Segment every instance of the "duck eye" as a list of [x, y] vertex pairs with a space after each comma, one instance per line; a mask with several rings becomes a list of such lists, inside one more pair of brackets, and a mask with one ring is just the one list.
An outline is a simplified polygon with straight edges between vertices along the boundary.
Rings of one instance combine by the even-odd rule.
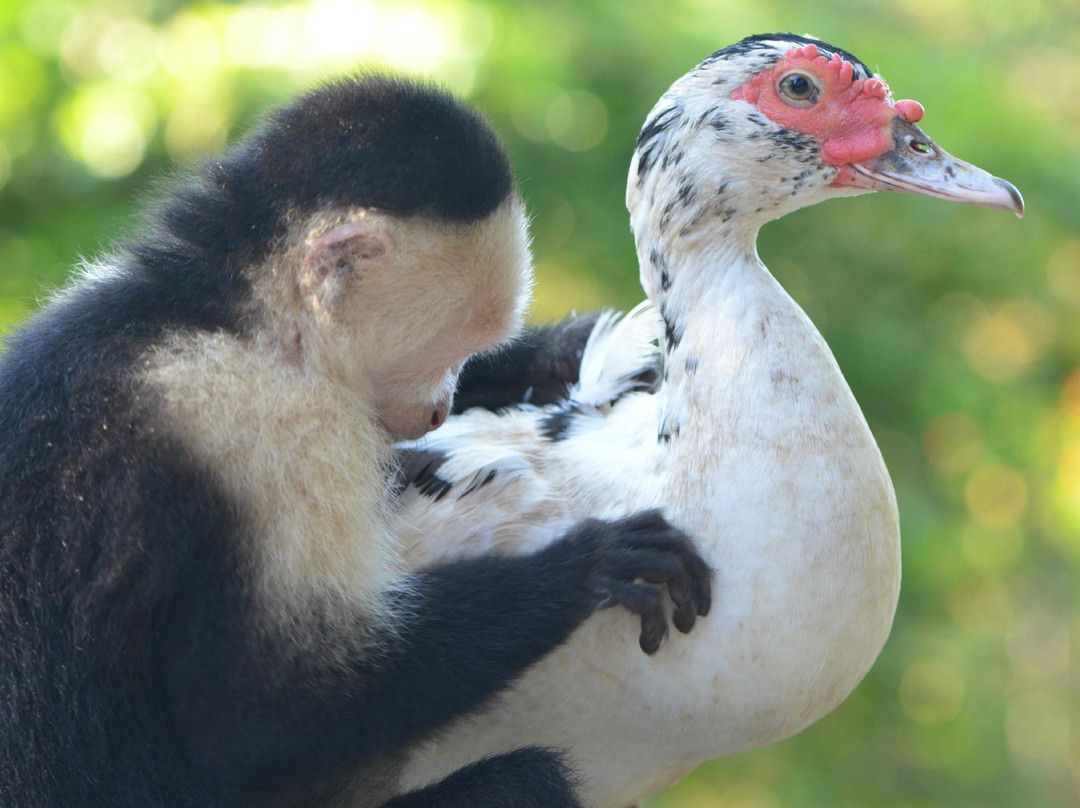
[[792, 106], [801, 107], [808, 107], [817, 101], [819, 90], [817, 83], [810, 75], [800, 72], [792, 72], [781, 77], [777, 85], [778, 92], [782, 100]]

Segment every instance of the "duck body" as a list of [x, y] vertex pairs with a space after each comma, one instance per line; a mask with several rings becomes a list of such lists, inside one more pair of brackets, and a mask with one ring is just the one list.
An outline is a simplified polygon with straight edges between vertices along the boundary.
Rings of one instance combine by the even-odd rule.
[[[543, 437], [553, 412], [526, 408], [498, 415], [475, 409], [455, 419], [450, 432], [433, 434], [425, 447], [454, 455], [454, 445], [499, 436], [498, 445], [516, 450], [488, 485], [456, 500], [454, 491], [426, 508], [433, 521], [414, 523], [404, 535], [411, 560], [419, 566], [467, 552], [521, 552], [584, 516], [609, 516], [661, 505], [669, 519], [696, 537], [702, 553], [717, 572], [712, 611], [687, 637], [676, 636], [653, 658], [639, 652], [633, 617], [605, 611], [526, 675], [489, 711], [462, 723], [412, 756], [404, 781], [415, 784], [522, 741], [572, 750], [572, 762], [584, 773], [588, 804], [623, 807], [651, 794], [702, 761], [771, 743], [797, 732], [836, 707], [865, 675], [889, 635], [900, 583], [899, 524], [893, 488], [873, 437], [827, 346], [808, 319], [758, 262], [727, 266], [739, 291], [710, 306], [709, 316], [690, 320], [678, 348], [668, 357], [668, 379], [657, 393], [631, 392], [606, 411], [582, 409], [560, 441]], [[510, 512], [524, 502], [512, 523], [537, 525], [526, 538], [493, 527], [469, 514]], [[679, 420], [670, 439], [657, 436], [673, 393], [679, 398]], [[449, 545], [429, 539], [445, 533], [473, 538]], [[444, 470], [449, 478], [467, 478], [469, 463]], [[618, 325], [608, 338], [625, 345]], [[640, 332], [645, 323], [624, 323]]]
[[[900, 532], [895, 495], [879, 449], [830, 350], [812, 322], [762, 265], [755, 248], [758, 229], [769, 220], [825, 198], [867, 191], [867, 186], [845, 184], [847, 166], [823, 161], [831, 142], [777, 124], [742, 97], [756, 76], [792, 63], [818, 64], [823, 92], [841, 60], [840, 84], [875, 81], [862, 63], [826, 44], [784, 34], [750, 38], [708, 58], [663, 96], [645, 123], [630, 169], [627, 198], [648, 305], [621, 319], [602, 317], [589, 338], [581, 364], [581, 380], [562, 405], [466, 411], [413, 447], [427, 464], [402, 494], [400, 535], [412, 563], [421, 567], [452, 557], [492, 551], [518, 554], [545, 543], [581, 517], [617, 517], [654, 506], [694, 537], [716, 574], [712, 611], [685, 636], [674, 635], [655, 656], [642, 655], [635, 640], [639, 629], [630, 615], [605, 610], [592, 619], [481, 714], [464, 720], [413, 752], [402, 773], [402, 786], [417, 787], [484, 756], [535, 743], [567, 751], [589, 806], [624, 808], [666, 787], [703, 761], [770, 744], [796, 733], [834, 709], [866, 675], [889, 635], [900, 587]], [[881, 94], [901, 127], [911, 127], [912, 108]], [[638, 390], [650, 367], [658, 370], [663, 380]]]

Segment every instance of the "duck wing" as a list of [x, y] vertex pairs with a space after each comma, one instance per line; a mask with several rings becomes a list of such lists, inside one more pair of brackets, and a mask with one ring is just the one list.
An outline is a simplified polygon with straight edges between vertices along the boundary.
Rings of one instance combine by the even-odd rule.
[[[662, 380], [662, 353], [657, 346], [664, 324], [653, 308], [644, 303], [625, 315], [607, 311], [577, 316], [532, 331], [503, 354], [488, 356], [466, 380], [474, 406], [451, 416], [443, 426], [421, 439], [397, 445], [399, 537], [410, 564], [423, 567], [446, 559], [485, 552], [520, 552], [542, 546], [582, 517], [603, 515], [592, 511], [600, 502], [583, 478], [599, 481], [620, 475], [622, 450], [634, 451], [621, 436], [639, 418], [656, 419], [646, 402]], [[559, 394], [553, 384], [544, 389], [558, 400], [543, 406], [509, 399], [537, 396], [522, 386], [531, 372], [512, 362], [514, 356], [533, 369], [563, 365], [558, 371]], [[641, 433], [654, 434], [655, 426], [641, 423]], [[498, 376], [500, 356], [507, 373]], [[605, 484], [605, 494], [615, 493]]]

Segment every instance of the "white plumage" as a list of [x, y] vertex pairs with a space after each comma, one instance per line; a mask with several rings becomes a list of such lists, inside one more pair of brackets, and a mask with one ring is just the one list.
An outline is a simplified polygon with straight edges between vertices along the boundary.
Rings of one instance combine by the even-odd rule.
[[[822, 336], [757, 258], [756, 232], [767, 221], [827, 198], [866, 191], [871, 185], [837, 181], [845, 167], [822, 161], [822, 140], [776, 123], [738, 93], [753, 77], [776, 66], [810, 40], [769, 34], [716, 53], [672, 86], [650, 114], [631, 164], [627, 197], [645, 289], [651, 301], [622, 318], [605, 314], [593, 331], [582, 361], [580, 381], [562, 407], [520, 406], [499, 414], [470, 409], [413, 447], [431, 454], [432, 464], [403, 495], [401, 537], [414, 565], [492, 550], [517, 554], [549, 541], [581, 517], [615, 517], [656, 506], [693, 536], [716, 571], [713, 610], [689, 635], [673, 635], [654, 657], [640, 653], [635, 618], [619, 609], [601, 612], [480, 716], [464, 720], [414, 754], [403, 771], [403, 785], [418, 786], [485, 755], [536, 743], [566, 749], [590, 806], [624, 808], [672, 783], [700, 762], [784, 739], [834, 709], [867, 673], [889, 633], [900, 587], [899, 520], [890, 478], [865, 420]], [[938, 167], [895, 168], [902, 139], [919, 130], [884, 97], [896, 150], [859, 165], [907, 191], [1020, 210], [1016, 190], [934, 148]], [[869, 70], [855, 60], [848, 83], [869, 80]], [[661, 370], [663, 382], [642, 391], [649, 369]], [[836, 51], [816, 42], [806, 64]]]

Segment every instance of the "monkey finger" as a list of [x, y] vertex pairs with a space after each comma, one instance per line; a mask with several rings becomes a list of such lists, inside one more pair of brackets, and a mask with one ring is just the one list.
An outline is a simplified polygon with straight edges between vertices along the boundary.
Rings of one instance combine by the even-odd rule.
[[710, 612], [712, 600], [712, 586], [714, 573], [711, 567], [691, 548], [692, 553], [685, 558], [692, 592], [692, 598], [697, 607], [696, 612], [698, 616], [704, 617]]
[[[636, 549], [653, 551], [659, 555], [667, 555], [679, 558], [678, 573], [675, 565], [668, 563], [658, 565], [654, 574], [640, 576], [651, 583], [662, 583], [673, 580], [676, 575], [685, 575], [688, 579], [689, 600], [693, 602], [693, 608], [697, 616], [706, 616], [711, 608], [713, 571], [697, 550], [695, 544], [687, 534], [667, 523], [659, 510], [643, 511], [633, 517], [635, 530], [630, 536], [629, 545]], [[673, 598], [679, 600], [673, 592]]]
[[649, 655], [656, 653], [668, 633], [667, 621], [662, 612], [649, 612], [641, 615], [641, 632], [639, 638], [639, 646], [643, 652]]
[[676, 624], [684, 634], [691, 629], [697, 616], [703, 616], [708, 613], [710, 602], [710, 570], [695, 556], [690, 558], [661, 552], [641, 550], [620, 551], [613, 560], [612, 571], [626, 580], [640, 579], [650, 584], [667, 585], [668, 592], [675, 606]]
[[669, 593], [675, 605], [672, 622], [681, 633], [690, 633], [696, 621], [698, 607], [693, 594], [693, 590], [688, 581], [681, 578], [675, 578], [668, 585]]
[[667, 618], [664, 613], [662, 596], [656, 589], [640, 584], [613, 581], [606, 587], [610, 594], [610, 599], [639, 616], [641, 621], [641, 632], [638, 644], [644, 652], [651, 655], [657, 651], [668, 632]]
[[650, 656], [657, 653], [667, 634], [667, 621], [663, 615], [655, 615], [651, 613], [642, 616], [642, 632], [637, 640], [637, 645]]

